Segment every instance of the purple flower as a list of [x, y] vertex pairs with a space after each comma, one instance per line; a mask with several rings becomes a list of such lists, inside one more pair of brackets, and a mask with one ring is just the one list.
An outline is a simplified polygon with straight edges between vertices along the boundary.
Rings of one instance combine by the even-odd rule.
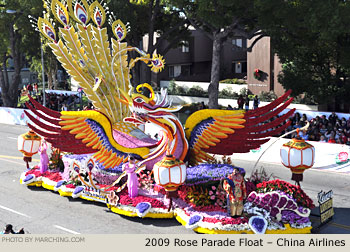
[[254, 216], [249, 219], [249, 225], [254, 232], [254, 233], [261, 234], [265, 233], [268, 224], [266, 220], [266, 219], [260, 216]]
[[137, 204], [136, 208], [140, 213], [144, 213], [145, 211], [149, 210], [150, 206], [151, 207], [150, 203], [146, 202], [141, 202]]
[[269, 204], [271, 207], [274, 207], [277, 203], [278, 202], [280, 197], [277, 193], [273, 193], [271, 197], [271, 200]]
[[75, 188], [73, 194], [78, 194], [84, 190], [85, 188], [83, 186], [79, 186]]
[[285, 197], [281, 197], [279, 202], [277, 206], [280, 208], [281, 208], [286, 204], [287, 200]]
[[198, 215], [193, 215], [195, 216], [190, 217], [188, 224], [189, 226], [190, 224], [190, 226], [195, 224], [199, 222], [202, 218], [202, 217]]
[[[186, 184], [189, 185], [204, 183], [208, 182], [209, 181], [213, 181], [222, 179], [226, 177], [233, 172], [233, 170], [234, 166], [226, 164], [201, 164], [196, 166], [190, 167], [188, 167], [186, 171]], [[245, 170], [243, 168], [239, 168], [241, 173], [245, 173]]]
[[30, 174], [26, 176], [23, 181], [25, 183], [35, 178], [35, 175], [31, 174]]
[[60, 181], [58, 181], [55, 187], [58, 188], [62, 186], [66, 181], [62, 180]]

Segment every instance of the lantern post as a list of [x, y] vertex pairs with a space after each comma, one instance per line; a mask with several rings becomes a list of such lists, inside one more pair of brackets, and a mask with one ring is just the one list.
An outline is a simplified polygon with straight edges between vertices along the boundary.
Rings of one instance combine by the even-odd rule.
[[19, 136], [18, 137], [18, 150], [23, 153], [23, 159], [26, 163], [27, 167], [28, 170], [29, 168], [29, 164], [32, 160], [32, 156], [38, 152], [40, 145], [41, 141], [41, 137], [36, 134], [33, 130], [31, 130]]
[[167, 152], [167, 155], [160, 161], [155, 164], [153, 168], [153, 173], [156, 184], [164, 188], [167, 196], [170, 200], [168, 211], [170, 211], [172, 204], [172, 198], [177, 196], [177, 188], [185, 182], [186, 176], [186, 166], [184, 162], [175, 158], [174, 156]]
[[284, 166], [288, 168], [292, 171], [292, 178], [296, 183], [296, 184], [300, 186], [300, 183], [303, 179], [303, 172], [307, 169], [311, 168], [313, 166], [315, 158], [315, 150], [314, 146], [308, 143], [303, 139], [298, 135], [298, 136], [282, 146], [280, 151], [281, 161]]

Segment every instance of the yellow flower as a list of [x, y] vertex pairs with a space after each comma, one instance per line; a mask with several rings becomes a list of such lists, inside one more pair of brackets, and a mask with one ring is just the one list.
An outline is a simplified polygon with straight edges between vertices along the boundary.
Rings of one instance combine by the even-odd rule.
[[153, 54], [153, 57], [150, 64], [147, 66], [151, 67], [151, 71], [155, 72], [156, 73], [157, 73], [163, 70], [165, 65], [165, 62], [162, 56], [158, 54]]

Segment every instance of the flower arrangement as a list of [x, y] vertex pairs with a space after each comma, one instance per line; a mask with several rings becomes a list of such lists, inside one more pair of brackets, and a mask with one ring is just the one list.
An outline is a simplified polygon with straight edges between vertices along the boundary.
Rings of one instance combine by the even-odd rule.
[[312, 200], [309, 197], [300, 187], [300, 186], [293, 185], [285, 181], [284, 181], [278, 179], [270, 181], [265, 181], [257, 185], [257, 192], [266, 192], [277, 191], [281, 191], [291, 196], [295, 199], [298, 204], [306, 208], [310, 208], [311, 209], [315, 207]]
[[52, 169], [57, 169], [57, 168], [61, 171], [65, 170], [64, 169], [64, 162], [63, 164], [61, 153], [59, 149], [51, 146], [52, 153], [51, 154], [49, 161], [49, 169], [54, 170]]
[[139, 173], [138, 181], [139, 183], [139, 188], [143, 189], [148, 190], [152, 189], [155, 184], [155, 182], [152, 176], [151, 171], [146, 171], [144, 170]]
[[[191, 185], [204, 183], [216, 181], [218, 181], [226, 177], [233, 172], [233, 170], [234, 166], [227, 164], [201, 164], [196, 166], [190, 167], [188, 167], [186, 171], [186, 180], [185, 184], [187, 185]], [[241, 173], [245, 173], [244, 169], [243, 168], [239, 168]]]

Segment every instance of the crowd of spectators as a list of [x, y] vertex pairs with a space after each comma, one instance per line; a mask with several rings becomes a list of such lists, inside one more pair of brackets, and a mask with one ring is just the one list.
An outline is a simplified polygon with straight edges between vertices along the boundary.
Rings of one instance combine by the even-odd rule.
[[[68, 92], [67, 93], [49, 92], [50, 93], [45, 93], [46, 107], [56, 111], [65, 111], [69, 110], [71, 111], [82, 110], [93, 109], [92, 102], [84, 106], [83, 105], [82, 99], [78, 93], [72, 94]], [[37, 101], [41, 104], [43, 104], [43, 93], [38, 91], [36, 84], [29, 84], [19, 91], [18, 96], [18, 101], [20, 102], [22, 96], [30, 95]], [[20, 106], [22, 108], [26, 108], [25, 103], [21, 103]]]
[[[301, 128], [306, 125], [307, 121], [311, 124], [307, 130], [303, 130], [299, 132], [299, 136], [305, 140], [333, 143], [344, 144], [350, 145], [350, 117], [348, 120], [345, 118], [339, 118], [335, 112], [332, 112], [328, 117], [328, 119], [326, 115], [317, 116], [309, 120], [305, 114], [296, 113], [293, 117], [289, 119], [291, 121], [291, 125], [286, 129], [286, 132], [291, 131], [297, 128]], [[296, 133], [289, 136], [290, 137], [295, 137]]]

